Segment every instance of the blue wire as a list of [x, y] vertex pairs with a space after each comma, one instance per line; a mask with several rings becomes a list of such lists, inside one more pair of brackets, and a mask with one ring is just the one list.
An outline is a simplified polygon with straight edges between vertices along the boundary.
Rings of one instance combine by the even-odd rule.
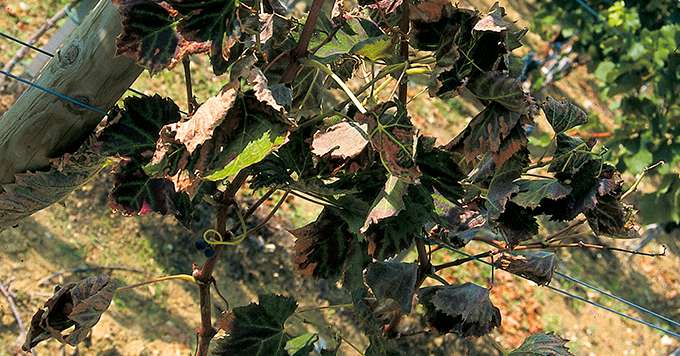
[[0, 70], [0, 74], [4, 75], [10, 78], [54, 96], [78, 106], [103, 115], [107, 115], [107, 112], [103, 110], [93, 106], [84, 103], [76, 99], [58, 92], [52, 89], [44, 87], [27, 80], [11, 74], [3, 70]]

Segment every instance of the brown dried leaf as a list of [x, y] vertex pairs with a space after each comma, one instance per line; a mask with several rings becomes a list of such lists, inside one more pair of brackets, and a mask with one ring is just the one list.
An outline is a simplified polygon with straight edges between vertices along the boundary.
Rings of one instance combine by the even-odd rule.
[[268, 86], [268, 80], [260, 69], [255, 67], [250, 72], [248, 77], [248, 81], [253, 87], [255, 91], [255, 95], [258, 100], [274, 109], [277, 112], [284, 114], [287, 112], [284, 107], [278, 103]]
[[330, 158], [341, 159], [346, 159], [356, 157], [364, 150], [368, 143], [368, 125], [348, 122], [342, 122], [328, 128], [325, 132], [319, 131], [315, 133], [312, 144], [312, 152], [316, 155], [320, 157], [330, 153]]
[[[23, 349], [28, 351], [39, 343], [52, 337], [63, 343], [74, 346], [83, 341], [99, 320], [102, 314], [108, 309], [116, 289], [108, 275], [99, 275], [87, 278], [76, 283], [70, 283], [62, 288], [56, 290], [55, 294], [45, 303], [43, 308], [37, 311], [31, 321], [30, 328]], [[63, 331], [75, 326], [73, 331], [67, 335], [62, 335]]]
[[475, 24], [473, 31], [482, 31], [501, 32], [510, 29], [510, 24], [502, 18], [505, 16], [505, 9], [502, 7], [500, 7], [498, 2], [496, 2], [489, 11], [488, 14]]
[[555, 269], [557, 260], [554, 253], [542, 251], [531, 252], [512, 254], [503, 254], [500, 259], [496, 262], [496, 267], [526, 278], [535, 282], [540, 285], [546, 285], [550, 283]]
[[188, 152], [192, 153], [202, 144], [208, 140], [211, 139], [216, 128], [221, 125], [224, 120], [227, 116], [228, 111], [233, 107], [237, 97], [238, 90], [232, 87], [226, 87], [217, 95], [209, 99], [202, 105], [198, 109], [190, 119], [179, 124], [176, 130], [176, 137], [177, 141], [186, 146]]

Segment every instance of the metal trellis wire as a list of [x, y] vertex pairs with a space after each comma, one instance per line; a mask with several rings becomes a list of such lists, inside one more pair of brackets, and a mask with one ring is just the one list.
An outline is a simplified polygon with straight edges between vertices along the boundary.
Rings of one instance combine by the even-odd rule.
[[[617, 315], [646, 326], [674, 337], [680, 339], [680, 334], [674, 331], [662, 327], [644, 320], [629, 315], [586, 298], [581, 296], [576, 295], [567, 291], [550, 285], [546, 285], [550, 290], [561, 295], [581, 301], [596, 307], [613, 313]], [[635, 308], [644, 313], [661, 319], [677, 326], [678, 322], [654, 312], [650, 310], [611, 293], [606, 292], [601, 289], [560, 272], [556, 271], [555, 275], [569, 280], [572, 282], [594, 290], [604, 295], [624, 303]], [[440, 245], [451, 251], [467, 257], [473, 256], [455, 248], [444, 242], [439, 241], [435, 241], [425, 238], [426, 242]], [[493, 264], [478, 258], [474, 258], [475, 262], [479, 262], [490, 266]], [[517, 275], [515, 276], [525, 279], [525, 277]]]

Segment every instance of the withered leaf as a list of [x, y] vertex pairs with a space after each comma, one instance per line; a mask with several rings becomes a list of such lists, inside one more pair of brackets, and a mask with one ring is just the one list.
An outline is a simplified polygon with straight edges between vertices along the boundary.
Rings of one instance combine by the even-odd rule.
[[28, 172], [16, 175], [14, 183], [0, 186], [0, 231], [16, 225], [25, 218], [45, 208], [66, 198], [70, 193], [79, 188], [93, 177], [105, 166], [106, 158], [100, 154], [92, 152], [90, 144], [86, 144], [73, 155], [69, 154], [62, 157], [57, 161], [53, 163], [49, 170], [42, 172]]
[[[232, 87], [225, 87], [219, 94], [209, 99], [199, 107], [189, 120], [180, 123], [176, 129], [176, 134], [175, 139], [185, 145], [189, 153], [193, 153], [200, 145], [211, 139], [216, 128], [221, 125], [227, 116], [228, 111], [233, 107], [238, 94], [238, 90]], [[235, 121], [234, 127], [238, 125], [238, 121]]]
[[365, 233], [366, 238], [368, 241], [368, 253], [373, 257], [380, 260], [392, 257], [412, 245], [415, 238], [421, 233], [426, 224], [431, 223], [434, 219], [433, 213], [434, 207], [431, 194], [421, 185], [410, 185], [407, 190], [407, 194], [403, 197], [404, 207], [396, 216], [388, 217], [372, 225]]
[[425, 316], [430, 324], [441, 333], [453, 332], [463, 337], [475, 336], [479, 337], [487, 334], [494, 328], [500, 326], [501, 320], [500, 310], [492, 304], [489, 295], [489, 290], [472, 283], [467, 283], [460, 285], [427, 287], [420, 290], [420, 302], [424, 305], [426, 312]]
[[534, 179], [530, 180], [526, 179], [517, 180], [516, 182], [519, 187], [519, 192], [511, 199], [514, 203], [520, 206], [533, 209], [538, 207], [543, 199], [557, 200], [566, 196], [571, 192], [572, 188], [564, 185], [557, 179], [552, 178], [550, 179]]
[[402, 313], [407, 314], [411, 312], [412, 306], [413, 296], [415, 292], [418, 269], [417, 264], [411, 263], [402, 263], [389, 261], [387, 262], [376, 262], [369, 265], [366, 272], [366, 283], [371, 289], [379, 302], [385, 302], [389, 299], [397, 303]]
[[550, 283], [556, 266], [556, 257], [554, 253], [543, 251], [529, 252], [511, 254], [503, 254], [500, 259], [495, 262], [496, 267], [526, 278], [535, 282], [540, 285], [546, 285]]
[[343, 121], [334, 125], [323, 131], [319, 131], [314, 134], [312, 145], [312, 152], [316, 155], [320, 157], [330, 153], [330, 158], [341, 159], [346, 159], [355, 157], [361, 153], [368, 144], [368, 125]]
[[289, 356], [284, 347], [291, 338], [284, 328], [285, 321], [297, 310], [297, 303], [294, 298], [268, 294], [259, 296], [259, 302], [236, 308], [228, 315], [225, 327], [226, 337], [216, 340], [213, 355], [221, 356], [244, 355], [256, 355]]
[[348, 230], [347, 224], [332, 208], [325, 208], [315, 221], [303, 227], [290, 231], [296, 237], [293, 261], [304, 276], [312, 276], [316, 278], [332, 279], [340, 276], [352, 242], [353, 236]]
[[231, 35], [234, 30], [234, 25], [238, 6], [238, 2], [234, 0], [167, 0], [170, 5], [182, 15], [178, 26], [178, 30], [182, 36], [191, 41], [202, 42], [211, 41], [211, 50], [210, 57], [213, 68], [216, 75], [222, 75], [227, 68], [226, 61], [222, 53], [225, 37]]
[[[63, 343], [75, 346], [86, 338], [90, 331], [98, 322], [102, 314], [108, 309], [116, 289], [114, 284], [107, 275], [99, 275], [87, 278], [76, 283], [70, 283], [58, 289], [52, 297], [33, 316], [28, 334], [23, 349], [28, 351], [39, 343], [52, 337]], [[73, 332], [63, 336], [61, 332], [75, 326]]]
[[583, 213], [587, 219], [589, 225], [595, 234], [614, 238], [631, 239], [640, 237], [640, 227], [636, 222], [635, 218], [636, 210], [631, 206], [620, 201], [614, 196], [608, 194], [599, 198], [594, 208]]
[[505, 9], [496, 2], [489, 11], [488, 14], [476, 23], [473, 29], [475, 31], [483, 31], [500, 32], [510, 29], [510, 24], [504, 20], [505, 13]]
[[277, 100], [272, 92], [268, 86], [268, 81], [263, 72], [259, 68], [255, 67], [250, 71], [248, 78], [248, 82], [252, 85], [255, 92], [255, 96], [260, 102], [270, 106], [275, 111], [283, 114], [287, 113], [285, 107], [280, 104]]
[[171, 214], [176, 216], [182, 222], [187, 224], [190, 219], [190, 204], [188, 195], [175, 191], [174, 185], [170, 180], [163, 178], [151, 178], [143, 171], [142, 167], [134, 162], [128, 161], [121, 163], [114, 177], [114, 185], [109, 195], [109, 202], [113, 211], [126, 216], [146, 215], [154, 211], [163, 215]]
[[582, 125], [588, 122], [587, 114], [579, 107], [567, 100], [558, 101], [548, 95], [545, 103], [541, 105], [548, 121], [556, 133], [560, 133], [568, 130], [576, 126]]
[[520, 347], [512, 351], [507, 355], [512, 356], [574, 356], [565, 345], [569, 340], [564, 339], [557, 335], [551, 332], [547, 333], [538, 333], [527, 337]]
[[454, 202], [463, 197], [463, 189], [460, 182], [465, 176], [460, 167], [452, 152], [441, 148], [433, 147], [434, 141], [428, 138], [420, 137], [417, 150], [416, 163], [422, 174], [421, 179], [422, 184], [434, 192], [436, 191], [450, 201]]

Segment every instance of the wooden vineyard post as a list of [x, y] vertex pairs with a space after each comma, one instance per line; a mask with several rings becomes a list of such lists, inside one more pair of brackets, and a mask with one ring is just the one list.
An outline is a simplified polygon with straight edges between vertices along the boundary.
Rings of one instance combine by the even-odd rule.
[[[116, 51], [115, 39], [122, 29], [117, 8], [108, 0], [101, 0], [78, 28], [65, 40], [63, 45], [35, 80], [36, 84], [74, 98], [89, 105], [106, 111], [110, 109], [142, 72], [142, 68], [138, 66], [129, 58], [115, 55]], [[0, 119], [0, 184], [13, 183], [15, 174], [48, 168], [50, 159], [62, 156], [65, 152], [74, 151], [91, 133], [102, 118], [102, 114], [65, 101], [36, 88], [28, 88]]]

